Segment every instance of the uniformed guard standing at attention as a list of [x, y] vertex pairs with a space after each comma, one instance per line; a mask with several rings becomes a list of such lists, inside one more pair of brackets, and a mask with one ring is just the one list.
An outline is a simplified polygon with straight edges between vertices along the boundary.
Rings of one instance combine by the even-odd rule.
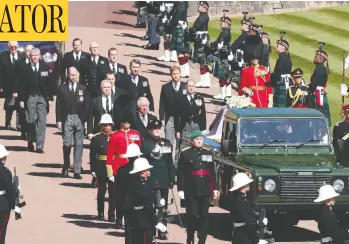
[[9, 154], [9, 153], [3, 145], [0, 145], [0, 244], [5, 244], [5, 240], [8, 222], [9, 220], [11, 209], [15, 209], [15, 211], [20, 211], [20, 209], [15, 207], [15, 195], [14, 188], [12, 182], [12, 174], [10, 170], [4, 165]]
[[79, 80], [79, 73], [75, 67], [70, 67], [68, 70], [68, 77], [69, 81], [58, 88], [56, 106], [56, 116], [57, 128], [62, 131], [63, 145], [63, 151], [64, 163], [62, 171], [62, 177], [68, 177], [68, 169], [70, 165], [70, 158], [71, 148], [74, 147], [74, 179], [82, 179], [81, 174], [80, 176], [81, 170], [83, 149], [83, 145], [85, 122], [87, 121], [87, 117], [89, 110], [90, 98], [86, 87], [78, 82]]
[[[172, 152], [172, 146], [169, 140], [161, 137], [161, 132], [162, 124], [160, 120], [154, 120], [149, 122], [148, 127], [149, 132], [150, 136], [147, 140], [143, 141], [142, 149], [141, 150], [143, 154], [148, 161], [153, 167], [151, 170], [151, 180], [152, 184], [155, 194], [155, 207], [157, 210], [158, 223], [163, 223], [167, 227], [167, 221], [166, 221], [168, 202], [169, 189], [172, 189], [174, 185], [176, 169], [173, 163]], [[164, 232], [158, 231], [158, 235], [159, 239], [163, 240], [167, 240], [167, 236]], [[164, 204], [161, 203], [162, 200]]]
[[203, 135], [198, 129], [190, 134], [192, 146], [182, 150], [178, 163], [178, 167], [177, 186], [180, 199], [185, 199], [186, 214], [187, 220], [187, 244], [194, 244], [194, 236], [196, 229], [198, 232], [198, 244], [205, 244], [209, 225], [208, 218], [208, 212], [211, 198], [215, 199], [219, 196], [219, 192], [217, 189], [217, 184], [215, 167], [212, 152], [203, 147]]
[[94, 179], [97, 179], [98, 184], [97, 203], [98, 219], [102, 221], [104, 220], [104, 207], [106, 188], [108, 184], [108, 193], [109, 197], [108, 201], [109, 205], [108, 216], [114, 215], [115, 211], [115, 186], [113, 182], [108, 180], [107, 175], [106, 163], [107, 157], [107, 151], [109, 140], [113, 132], [112, 130], [113, 122], [112, 117], [108, 114], [103, 114], [99, 123], [101, 131], [92, 138], [90, 146], [90, 160], [91, 172]]
[[335, 198], [339, 196], [339, 195], [331, 185], [324, 185], [319, 189], [319, 193], [318, 198], [313, 201], [317, 203], [322, 203], [322, 204], [318, 212], [316, 221], [317, 221], [319, 230], [321, 235], [321, 244], [344, 244], [349, 243], [349, 235], [348, 231], [339, 228], [339, 222], [335, 212], [333, 211], [333, 207], [335, 204]]
[[349, 104], [347, 104], [342, 106], [342, 113], [344, 117], [343, 121], [336, 124], [333, 129], [333, 144], [336, 155], [337, 163], [338, 163], [344, 166], [349, 167], [349, 139], [348, 141], [349, 135]]
[[149, 170], [154, 167], [144, 158], [137, 158], [134, 162], [133, 170], [128, 173], [134, 176], [131, 178], [131, 188], [130, 190], [132, 194], [133, 204], [132, 225], [134, 236], [134, 244], [153, 244], [154, 230], [155, 228], [162, 232], [166, 232], [167, 230], [166, 226], [161, 223], [158, 223], [153, 205], [154, 195], [150, 175], [151, 175]]
[[293, 85], [288, 88], [287, 93], [286, 103], [287, 107], [300, 108], [307, 108], [309, 104], [309, 89], [304, 83], [303, 76], [303, 72], [301, 69], [297, 68], [291, 72], [292, 80], [293, 78]]
[[310, 107], [315, 109], [323, 113], [327, 118], [329, 122], [329, 126], [331, 127], [331, 118], [329, 105], [326, 90], [328, 78], [329, 71], [328, 64], [328, 55], [321, 47], [325, 44], [320, 42], [319, 44], [320, 46], [318, 51], [317, 49], [314, 60], [315, 68], [310, 80], [309, 89], [311, 94], [310, 101]]
[[[232, 203], [230, 212], [233, 224], [232, 239], [232, 244], [242, 243], [247, 244], [265, 244], [268, 242], [265, 240], [259, 240], [257, 233], [257, 223], [254, 214], [252, 204], [247, 198], [246, 194], [250, 189], [250, 183], [254, 181], [248, 177], [246, 173], [237, 173], [233, 178], [233, 187], [229, 190], [233, 192]], [[267, 220], [266, 217], [263, 221], [264, 225], [267, 225]]]

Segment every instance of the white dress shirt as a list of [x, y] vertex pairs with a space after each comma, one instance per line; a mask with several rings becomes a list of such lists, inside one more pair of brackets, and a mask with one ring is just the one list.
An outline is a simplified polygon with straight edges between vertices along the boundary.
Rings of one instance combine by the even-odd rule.
[[115, 73], [117, 73], [117, 62], [113, 63], [109, 61], [110, 70], [112, 71], [113, 69], [113, 65], [115, 68]]
[[31, 65], [32, 67], [32, 69], [35, 73], [35, 67], [38, 72], [39, 70], [39, 62], [35, 63], [37, 64], [32, 63]]
[[69, 89], [72, 90], [72, 87], [74, 92], [76, 91], [76, 83], [70, 82], [69, 83]]
[[191, 95], [187, 93], [187, 98], [189, 102], [191, 102], [191, 98], [194, 99], [194, 93], [192, 94]]
[[[10, 59], [13, 64], [18, 58], [18, 56], [17, 52], [13, 55], [10, 53]], [[13, 56], [14, 57], [15, 60], [13, 60]]]
[[[77, 52], [79, 53], [73, 52], [73, 56], [76, 61], [77, 56], [79, 61], [81, 57], [81, 51]], [[98, 60], [97, 58], [96, 60]], [[93, 59], [92, 58], [92, 60], [93, 60]]]
[[[139, 112], [138, 111], [141, 120], [143, 123], [145, 127], [147, 127], [148, 119], [148, 114], [143, 114]], [[146, 115], [144, 117], [144, 121], [142, 115]]]
[[[105, 111], [106, 111], [106, 103], [107, 99], [106, 96], [103, 95], [102, 98], [102, 105]], [[109, 111], [106, 112], [109, 112], [112, 108], [112, 99], [110, 94], [108, 97]]]
[[133, 80], [131, 76], [132, 83], [133, 82], [137, 88], [137, 85], [138, 87], [139, 76], [138, 75], [134, 77], [134, 78]]
[[98, 64], [99, 59], [99, 55], [96, 56], [94, 57], [94, 56], [91, 56], [91, 60], [93, 63], [94, 59], [95, 58], [96, 64]]

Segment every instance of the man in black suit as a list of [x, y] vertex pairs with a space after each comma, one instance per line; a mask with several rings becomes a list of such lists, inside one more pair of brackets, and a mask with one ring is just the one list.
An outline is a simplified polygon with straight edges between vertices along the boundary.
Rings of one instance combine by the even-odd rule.
[[110, 82], [111, 86], [111, 91], [110, 89], [112, 100], [113, 102], [115, 99], [116, 87], [115, 83], [116, 81], [115, 74], [111, 72], [109, 72], [108, 74], [107, 72], [105, 79]]
[[80, 176], [81, 171], [83, 147], [84, 131], [84, 127], [88, 114], [90, 101], [87, 89], [84, 85], [78, 83], [79, 79], [79, 73], [75, 67], [70, 67], [68, 70], [68, 76], [69, 82], [66, 83], [60, 86], [57, 91], [56, 112], [56, 116], [57, 128], [62, 131], [64, 164], [62, 172], [62, 177], [68, 177], [68, 169], [70, 165], [70, 158], [71, 148], [74, 147], [74, 179], [82, 179], [81, 174]]
[[[159, 116], [162, 123], [165, 127], [165, 138], [169, 140], [173, 146], [173, 152], [177, 151], [176, 150], [176, 137], [174, 119], [176, 109], [182, 109], [176, 106], [176, 102], [177, 98], [182, 94], [186, 94], [186, 86], [185, 82], [180, 81], [181, 76], [180, 67], [176, 65], [171, 67], [170, 71], [172, 80], [162, 86], [160, 95], [159, 110]], [[173, 157], [176, 155], [173, 153]]]
[[203, 97], [195, 93], [194, 94], [195, 83], [192, 79], [187, 81], [186, 89], [187, 93], [185, 95], [181, 95], [178, 99], [176, 103], [179, 109], [175, 110], [175, 123], [176, 137], [179, 138], [183, 137], [192, 133], [193, 131], [198, 130], [202, 131], [206, 129], [206, 114], [205, 105]]
[[129, 93], [133, 98], [136, 102], [140, 97], [146, 97], [149, 101], [149, 108], [153, 115], [154, 113], [154, 101], [150, 88], [149, 82], [147, 78], [143, 76], [139, 75], [139, 70], [141, 66], [141, 62], [139, 60], [135, 59], [130, 62], [130, 67], [131, 73], [119, 82], [119, 87], [120, 87]]
[[137, 101], [137, 106], [138, 108], [135, 117], [135, 123], [132, 124], [131, 127], [139, 132], [143, 140], [147, 139], [149, 136], [149, 132], [148, 128], [147, 128], [150, 121], [157, 120], [157, 117], [149, 113], [149, 100], [145, 97], [140, 97]]
[[26, 107], [26, 119], [28, 123], [28, 151], [34, 151], [33, 141], [36, 141], [36, 153], [44, 153], [43, 149], [44, 147], [46, 131], [47, 114], [53, 101], [53, 97], [50, 88], [51, 77], [49, 66], [42, 60], [40, 60], [40, 49], [35, 48], [30, 51], [30, 63], [27, 64], [23, 70], [23, 74], [18, 82], [20, 107], [22, 108]]
[[99, 55], [99, 48], [98, 43], [94, 42], [92, 42], [90, 46], [90, 50], [91, 54], [82, 60], [81, 67], [81, 75], [80, 80], [81, 84], [82, 84], [88, 87], [87, 88], [92, 98], [98, 96], [100, 93], [100, 84], [103, 79], [104, 81], [105, 73], [105, 68], [104, 68], [108, 62], [107, 58]]
[[[20, 58], [16, 63], [15, 65], [16, 83], [16, 88], [15, 93], [19, 93], [20, 89], [19, 85], [18, 87], [20, 81], [26, 79], [26, 74], [25, 72], [26, 68], [30, 62], [30, 52], [34, 47], [34, 46], [30, 44], [25, 47], [25, 56]], [[28, 124], [25, 117], [25, 109], [20, 107], [18, 103], [18, 107], [17, 109], [19, 117], [19, 121], [21, 125], [21, 136], [23, 140], [27, 140]]]
[[[67, 77], [66, 72], [67, 74], [67, 69], [70, 67], [75, 67], [81, 74], [81, 65], [82, 61], [90, 55], [86, 52], [82, 51], [82, 40], [79, 38], [75, 38], [72, 43], [73, 49], [72, 51], [65, 53], [60, 65], [61, 79], [62, 84], [66, 81]], [[80, 80], [82, 77], [81, 75]]]
[[113, 111], [114, 101], [112, 96], [111, 95], [111, 83], [107, 80], [103, 80], [101, 83], [101, 95], [92, 99], [92, 102], [89, 109], [87, 124], [87, 132], [89, 140], [92, 140], [93, 134], [94, 134], [100, 131], [100, 128], [99, 123], [103, 114], [108, 114], [112, 116], [113, 115]]
[[0, 88], [3, 92], [5, 97], [4, 108], [6, 114], [5, 117], [5, 126], [7, 129], [11, 129], [11, 123], [13, 112], [17, 110], [16, 117], [16, 129], [20, 131], [21, 124], [19, 121], [19, 113], [18, 94], [16, 91], [16, 77], [15, 66], [16, 62], [20, 57], [21, 53], [17, 50], [18, 48], [18, 41], [9, 41], [8, 46], [9, 50], [2, 53], [0, 63]]
[[113, 47], [108, 50], [108, 61], [103, 67], [103, 69], [104, 75], [108, 73], [115, 73], [116, 83], [117, 84], [123, 79], [128, 76], [128, 74], [126, 66], [118, 62], [117, 61], [117, 57], [118, 53], [117, 49]]

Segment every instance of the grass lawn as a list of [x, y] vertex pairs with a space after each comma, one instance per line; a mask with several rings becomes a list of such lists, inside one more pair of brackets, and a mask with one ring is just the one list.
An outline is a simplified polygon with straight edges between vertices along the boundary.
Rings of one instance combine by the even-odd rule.
[[[292, 69], [301, 68], [304, 72], [304, 78], [308, 84], [314, 68], [313, 59], [318, 46], [319, 41], [325, 42], [324, 50], [328, 53], [330, 72], [327, 90], [331, 110], [332, 126], [337, 122], [341, 120], [340, 113], [341, 102], [340, 87], [342, 80], [342, 67], [343, 51], [349, 51], [349, 31], [345, 24], [349, 18], [349, 5], [339, 7], [327, 8], [303, 12], [301, 12], [267, 15], [260, 15], [256, 16], [255, 24], [263, 25], [263, 30], [269, 34], [273, 48], [270, 59], [271, 69], [273, 72], [276, 60], [278, 56], [275, 50], [275, 42], [279, 39], [281, 31], [286, 31], [286, 38], [290, 44], [290, 53], [293, 65]], [[215, 40], [220, 33], [219, 20], [212, 20], [209, 24], [209, 32], [211, 40]], [[231, 30], [233, 41], [240, 35], [240, 22], [241, 18], [233, 18]], [[349, 84], [349, 68], [346, 73], [346, 84]]]

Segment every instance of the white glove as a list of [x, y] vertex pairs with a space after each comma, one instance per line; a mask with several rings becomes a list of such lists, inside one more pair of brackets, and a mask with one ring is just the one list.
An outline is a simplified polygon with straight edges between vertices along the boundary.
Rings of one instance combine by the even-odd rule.
[[263, 224], [266, 225], [268, 224], [268, 219], [266, 218], [263, 219]]
[[162, 207], [165, 206], [165, 199], [162, 198], [159, 202]]
[[160, 7], [160, 12], [164, 12], [165, 10], [165, 5], [163, 3]]
[[219, 191], [215, 190], [214, 191], [214, 198], [217, 198], [219, 195]]
[[186, 22], [185, 21], [182, 25], [182, 29], [184, 30], [188, 28], [186, 27], [188, 27]]
[[180, 198], [181, 199], [185, 199], [184, 195], [184, 191], [179, 191], [178, 194]]
[[17, 206], [15, 206], [14, 212], [20, 214], [21, 213], [21, 209]]
[[19, 192], [21, 189], [19, 184], [18, 187]]
[[168, 22], [166, 15], [165, 18], [162, 19], [162, 23], [165, 24], [166, 22], [167, 20]]
[[93, 172], [92, 173], [93, 178], [96, 178], [96, 174], [97, 173]]
[[264, 240], [259, 240], [258, 244], [268, 244], [268, 241]]
[[114, 182], [114, 178], [115, 177], [111, 176], [107, 178], [109, 178], [109, 181]]
[[218, 50], [222, 49], [223, 45], [223, 41], [217, 45]]
[[157, 229], [161, 231], [162, 232], [166, 232], [167, 231], [167, 227], [163, 224], [162, 223], [158, 223], [155, 227]]
[[160, 147], [157, 143], [155, 147], [153, 150], [153, 152], [157, 153], [160, 152], [161, 146]]
[[249, 90], [245, 92], [250, 98], [253, 94], [253, 91], [251, 90]]
[[341, 93], [342, 96], [346, 96], [347, 94], [348, 89], [347, 85], [343, 84], [342, 83], [340, 87]]
[[205, 45], [206, 45], [207, 41], [208, 41], [206, 35], [205, 37], [202, 41], [202, 44]]
[[270, 103], [269, 102], [268, 107], [273, 107], [273, 105], [274, 104]]
[[234, 57], [235, 56], [231, 53], [233, 52], [230, 52], [227, 58], [229, 60], [227, 61], [232, 61]]

